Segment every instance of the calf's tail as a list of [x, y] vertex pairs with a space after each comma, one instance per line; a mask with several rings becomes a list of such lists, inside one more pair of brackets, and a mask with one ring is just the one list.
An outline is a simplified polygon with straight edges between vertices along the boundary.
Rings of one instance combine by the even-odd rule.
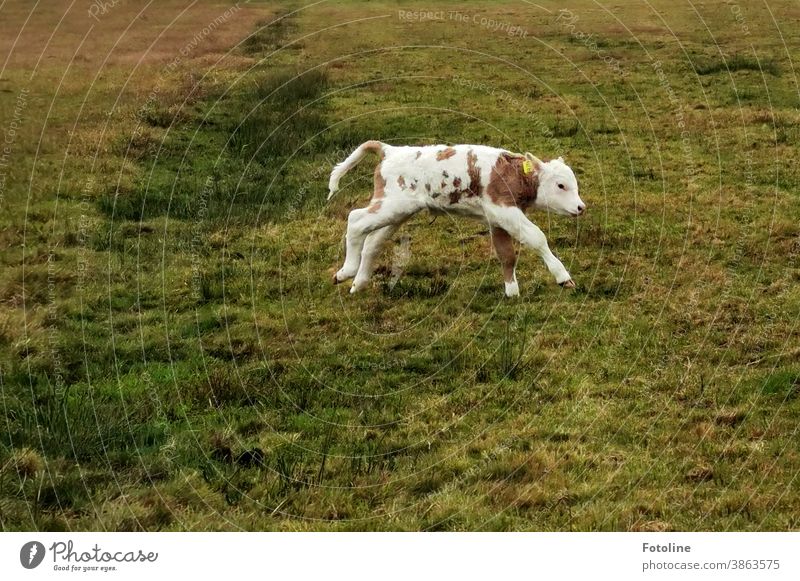
[[362, 144], [357, 148], [342, 162], [335, 166], [330, 176], [329, 183], [329, 194], [327, 198], [328, 200], [335, 194], [339, 187], [339, 181], [348, 171], [358, 164], [367, 153], [370, 152], [381, 154], [384, 150], [388, 146], [380, 141], [371, 140]]

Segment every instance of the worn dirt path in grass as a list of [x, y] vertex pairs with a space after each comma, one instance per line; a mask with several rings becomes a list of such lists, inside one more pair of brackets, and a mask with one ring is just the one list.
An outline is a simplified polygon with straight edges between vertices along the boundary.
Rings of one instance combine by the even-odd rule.
[[[16, 131], [15, 154], [20, 164], [6, 185], [6, 197], [24, 195], [24, 191], [12, 192], [11, 186], [24, 184], [33, 159], [52, 154], [54, 163], [61, 164], [64, 151], [85, 161], [132, 131], [132, 110], [139, 108], [154, 88], [158, 88], [160, 101], [166, 106], [182, 103], [189, 92], [200, 95], [196, 82], [208, 71], [237, 71], [250, 66], [254, 60], [235, 48], [263, 23], [271, 21], [275, 6], [267, 5], [248, 6], [241, 2], [212, 0], [59, 0], [32, 2], [9, 0], [0, 2], [0, 127], [7, 127], [13, 118], [15, 100], [24, 96], [24, 110]], [[113, 124], [108, 124], [110, 110], [123, 111]]]
[[97, 68], [106, 60], [106, 66], [122, 66], [165, 63], [173, 59], [199, 35], [203, 38], [191, 51], [191, 58], [220, 57], [254, 30], [256, 23], [269, 15], [270, 9], [264, 6], [248, 6], [231, 2], [206, 2], [183, 0], [161, 0], [149, 2], [139, 2], [104, 0], [50, 0], [34, 4], [24, 0], [10, 0], [0, 5], [0, 71], [9, 68], [28, 68], [52, 65], [62, 66], [74, 60], [76, 64]]

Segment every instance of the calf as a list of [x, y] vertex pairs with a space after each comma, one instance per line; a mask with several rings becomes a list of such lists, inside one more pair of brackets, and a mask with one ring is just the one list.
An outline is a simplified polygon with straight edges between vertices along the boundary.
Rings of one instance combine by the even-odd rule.
[[434, 213], [459, 214], [483, 220], [489, 225], [495, 249], [502, 264], [506, 296], [518, 296], [519, 290], [515, 274], [516, 258], [512, 237], [538, 253], [558, 284], [571, 288], [576, 286], [562, 263], [550, 250], [543, 232], [525, 216], [524, 211], [529, 207], [541, 208], [558, 214], [577, 217], [587, 208], [579, 196], [576, 176], [561, 158], [544, 162], [529, 153], [517, 154], [505, 150], [479, 145], [392, 146], [378, 141], [366, 141], [332, 170], [329, 183], [329, 200], [338, 189], [340, 179], [369, 152], [379, 155], [381, 160], [375, 168], [373, 195], [368, 207], [354, 210], [349, 214], [346, 238], [346, 258], [343, 266], [334, 276], [334, 284], [355, 277], [350, 292], [354, 293], [366, 286], [373, 272], [374, 262], [383, 244], [408, 219], [420, 210], [427, 209]]

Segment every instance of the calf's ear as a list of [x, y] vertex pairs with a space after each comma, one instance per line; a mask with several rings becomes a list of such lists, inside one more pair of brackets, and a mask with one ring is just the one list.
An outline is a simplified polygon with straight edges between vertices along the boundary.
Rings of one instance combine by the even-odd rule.
[[526, 152], [524, 155], [526, 159], [534, 164], [534, 166], [537, 170], [541, 169], [544, 164], [541, 160], [529, 152]]

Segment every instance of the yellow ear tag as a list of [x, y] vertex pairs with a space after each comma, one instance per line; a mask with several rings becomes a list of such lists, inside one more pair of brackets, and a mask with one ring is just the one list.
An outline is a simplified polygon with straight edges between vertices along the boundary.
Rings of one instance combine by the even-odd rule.
[[530, 174], [533, 170], [533, 165], [531, 161], [526, 159], [523, 163], [523, 172], [526, 174]]

